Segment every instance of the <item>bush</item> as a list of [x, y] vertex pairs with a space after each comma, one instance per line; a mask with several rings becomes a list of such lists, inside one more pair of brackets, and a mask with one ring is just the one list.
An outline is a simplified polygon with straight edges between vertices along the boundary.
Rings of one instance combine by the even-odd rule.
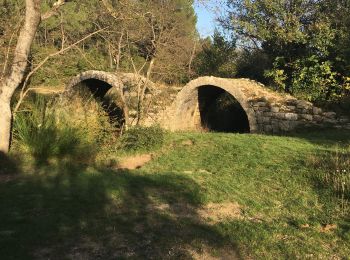
[[165, 137], [165, 133], [163, 129], [158, 126], [144, 127], [138, 126], [129, 129], [121, 138], [120, 143], [121, 141], [121, 148], [126, 150], [137, 151], [150, 151], [157, 148], [161, 147], [164, 142]]
[[115, 141], [117, 136], [119, 133], [118, 125], [112, 119], [106, 110], [103, 106], [103, 102], [97, 100], [85, 85], [75, 87], [76, 90], [69, 96], [63, 96], [55, 106], [56, 114], [59, 121], [65, 124], [72, 125], [79, 129], [82, 136], [91, 143], [95, 143], [101, 147], [107, 143]]
[[300, 98], [302, 98], [313, 102], [332, 101], [338, 100], [347, 94], [350, 88], [350, 78], [344, 77], [334, 70], [332, 63], [329, 61], [322, 61], [314, 55], [310, 57], [298, 59], [293, 62], [287, 63], [285, 58], [281, 57], [278, 57], [273, 64], [273, 69], [266, 71], [265, 76], [271, 79], [273, 84], [276, 88], [293, 94]]

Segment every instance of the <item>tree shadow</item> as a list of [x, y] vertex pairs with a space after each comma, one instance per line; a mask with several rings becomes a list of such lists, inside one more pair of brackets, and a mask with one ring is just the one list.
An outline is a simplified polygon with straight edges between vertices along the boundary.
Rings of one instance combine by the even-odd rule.
[[16, 158], [9, 156], [2, 152], [0, 152], [0, 176], [3, 175], [13, 175], [19, 172], [19, 160], [16, 160]]
[[343, 147], [350, 146], [350, 131], [348, 130], [332, 129], [313, 129], [311, 128], [307, 130], [300, 130], [296, 132], [287, 134], [286, 136], [294, 137], [306, 140], [311, 143], [324, 146], [332, 146], [336, 144]]
[[0, 255], [5, 259], [104, 259], [137, 258], [147, 259], [192, 258], [191, 250], [201, 251], [203, 247], [219, 249], [230, 248], [238, 258], [240, 257], [234, 242], [228, 242], [214, 227], [203, 222], [197, 212], [203, 203], [200, 187], [192, 179], [171, 173], [147, 173], [123, 171], [114, 171], [106, 169], [86, 169], [77, 165], [63, 164], [59, 167], [45, 169], [50, 174], [25, 176], [18, 180], [8, 183], [0, 183]]

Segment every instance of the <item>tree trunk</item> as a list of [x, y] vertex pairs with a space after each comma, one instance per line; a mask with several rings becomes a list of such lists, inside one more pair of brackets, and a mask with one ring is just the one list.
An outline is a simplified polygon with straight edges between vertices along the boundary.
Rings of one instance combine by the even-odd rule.
[[153, 57], [151, 60], [149, 67], [147, 71], [146, 78], [144, 85], [142, 87], [138, 102], [138, 115], [136, 125], [140, 125], [143, 119], [144, 108], [143, 106], [145, 95], [146, 90], [149, 85], [151, 75], [153, 67], [154, 67], [155, 59], [157, 58]]
[[41, 2], [40, 0], [25, 0], [26, 8], [25, 21], [22, 27], [18, 38], [10, 73], [0, 84], [0, 152], [8, 153], [10, 144], [11, 126], [12, 112], [11, 114], [10, 105], [11, 99], [17, 87], [20, 85], [24, 78], [27, 65], [28, 58], [35, 35], [41, 20], [40, 6]]
[[10, 100], [6, 98], [4, 94], [0, 95], [0, 146], [0, 152], [7, 153], [9, 149], [10, 143], [11, 123], [11, 117]]

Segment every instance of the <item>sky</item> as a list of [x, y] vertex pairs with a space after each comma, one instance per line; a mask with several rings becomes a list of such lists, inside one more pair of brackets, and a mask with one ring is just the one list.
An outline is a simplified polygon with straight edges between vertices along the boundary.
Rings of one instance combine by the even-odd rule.
[[214, 30], [217, 25], [218, 25], [216, 21], [215, 20], [216, 17], [223, 13], [224, 7], [224, 1], [222, 0], [206, 0], [204, 4], [197, 1], [196, 0], [194, 5], [195, 11], [197, 15], [197, 29], [200, 34], [202, 38], [213, 35]]

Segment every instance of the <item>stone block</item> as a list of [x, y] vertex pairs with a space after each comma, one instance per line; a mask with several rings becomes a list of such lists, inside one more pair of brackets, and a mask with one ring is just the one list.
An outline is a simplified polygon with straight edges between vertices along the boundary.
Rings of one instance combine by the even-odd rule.
[[313, 120], [313, 116], [309, 114], [301, 114], [301, 116], [300, 114], [301, 118], [306, 120], [311, 121]]
[[297, 106], [286, 106], [287, 110], [293, 112], [291, 111], [295, 111], [296, 107]]
[[298, 120], [298, 114], [292, 113], [286, 113], [285, 116], [286, 119], [289, 120], [294, 121]]
[[342, 116], [341, 118], [340, 116], [339, 122], [342, 123], [346, 123], [350, 122], [349, 118], [344, 116]]
[[272, 133], [273, 131], [273, 127], [270, 125], [265, 125], [264, 128], [264, 132], [267, 133]]
[[266, 107], [267, 105], [267, 103], [265, 102], [258, 102], [253, 105], [255, 106], [262, 107]]
[[280, 119], [285, 119], [286, 118], [285, 113], [281, 112], [277, 113], [275, 113], [274, 116], [275, 118]]
[[263, 123], [266, 124], [271, 122], [271, 118], [269, 117], [263, 117]]
[[314, 115], [318, 115], [322, 114], [322, 109], [317, 107], [313, 107], [313, 113]]
[[303, 109], [308, 109], [313, 106], [312, 105], [310, 102], [302, 100], [299, 100], [297, 103], [297, 107]]
[[271, 110], [267, 107], [258, 107], [258, 111], [263, 112], [268, 112]]
[[259, 116], [258, 118], [257, 116], [257, 123], [259, 124], [263, 124], [264, 120], [264, 117]]
[[278, 125], [273, 125], [272, 127], [272, 131], [275, 135], [276, 134], [280, 132], [280, 129]]
[[335, 119], [329, 118], [325, 118], [323, 121], [324, 123], [329, 124], [336, 124], [339, 122]]
[[322, 122], [324, 118], [322, 116], [318, 115], [314, 115], [313, 118], [314, 121], [318, 122]]
[[283, 131], [289, 131], [290, 129], [290, 122], [288, 121], [280, 121], [279, 124], [280, 129]]
[[287, 99], [285, 103], [289, 106], [293, 106], [297, 105], [298, 101], [297, 99], [291, 98], [292, 99]]
[[334, 112], [325, 112], [324, 111], [323, 116], [327, 118], [332, 119], [336, 117], [336, 113]]
[[281, 110], [279, 109], [281, 108], [275, 106], [271, 107], [271, 112], [276, 113], [277, 113]]
[[271, 124], [273, 127], [276, 126], [278, 127], [279, 123], [279, 121], [277, 120], [272, 119], [271, 122]]
[[303, 114], [312, 114], [312, 110], [310, 109], [302, 109], [301, 112]]

